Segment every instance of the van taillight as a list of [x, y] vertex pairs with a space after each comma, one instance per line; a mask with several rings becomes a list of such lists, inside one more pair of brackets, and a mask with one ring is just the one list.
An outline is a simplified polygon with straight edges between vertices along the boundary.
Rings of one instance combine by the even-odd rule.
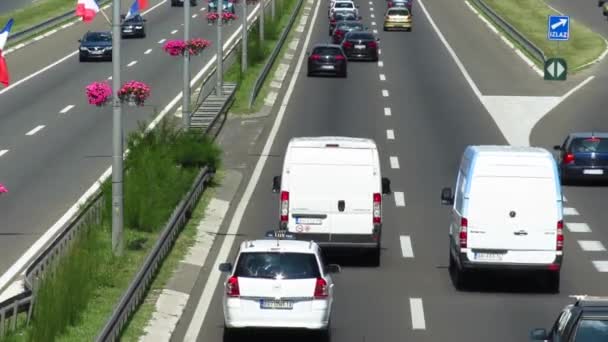
[[226, 292], [227, 296], [232, 297], [236, 297], [240, 296], [240, 293], [238, 281], [238, 277], [234, 276], [233, 276], [228, 279], [228, 280], [226, 284]]
[[280, 221], [286, 223], [287, 223], [288, 219], [289, 209], [289, 192], [285, 191], [281, 191], [281, 210]]
[[575, 158], [574, 154], [570, 153], [568, 153], [564, 155], [563, 159], [563, 163], [566, 164], [570, 164], [574, 163], [575, 159]]
[[556, 250], [558, 251], [562, 251], [563, 249], [564, 242], [563, 227], [563, 220], [561, 220], [557, 222], [557, 226], [556, 245]]
[[467, 248], [467, 235], [468, 221], [466, 218], [462, 217], [461, 219], [459, 235], [459, 242], [460, 248]]
[[382, 198], [380, 193], [374, 193], [373, 196], [373, 223], [376, 224], [380, 224], [381, 222], [381, 202]]
[[328, 297], [328, 289], [327, 282], [322, 278], [317, 278], [314, 293], [314, 298], [317, 299], [324, 299]]

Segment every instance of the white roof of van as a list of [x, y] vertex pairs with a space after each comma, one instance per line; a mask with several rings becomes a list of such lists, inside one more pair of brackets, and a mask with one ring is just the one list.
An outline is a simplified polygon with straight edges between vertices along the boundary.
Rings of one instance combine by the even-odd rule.
[[504, 156], [506, 153], [510, 156], [524, 155], [527, 156], [534, 156], [534, 155], [553, 158], [552, 154], [544, 148], [534, 147], [515, 146], [501, 145], [478, 145], [474, 146], [469, 146], [469, 149], [475, 154], [479, 156], [481, 155], [486, 156]]
[[315, 147], [317, 148], [326, 147], [327, 144], [336, 144], [343, 148], [369, 148], [376, 149], [376, 144], [374, 140], [365, 138], [346, 137], [338, 136], [323, 136], [319, 137], [296, 137], [291, 139], [289, 143], [289, 147]]
[[288, 252], [313, 254], [317, 251], [317, 244], [311, 241], [293, 240], [279, 239], [277, 245], [277, 239], [261, 239], [259, 240], [254, 240], [244, 241], [241, 245], [241, 252]]

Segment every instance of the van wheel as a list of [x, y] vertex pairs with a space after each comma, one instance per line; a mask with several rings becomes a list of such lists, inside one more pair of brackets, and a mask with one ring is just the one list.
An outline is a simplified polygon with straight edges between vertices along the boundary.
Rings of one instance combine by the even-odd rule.
[[466, 277], [467, 275], [464, 270], [460, 269], [453, 258], [451, 251], [449, 253], [449, 272], [453, 282], [454, 286], [457, 290], [461, 291], [465, 288], [466, 284]]
[[330, 342], [331, 340], [331, 328], [329, 324], [328, 327], [326, 329], [322, 329], [319, 333], [319, 341], [324, 342]]
[[547, 287], [547, 291], [551, 293], [559, 293], [560, 291], [560, 273], [558, 272], [549, 272], [546, 277]]
[[225, 327], [224, 326], [223, 338], [223, 342], [230, 342], [235, 341], [238, 339], [238, 335], [236, 329]]

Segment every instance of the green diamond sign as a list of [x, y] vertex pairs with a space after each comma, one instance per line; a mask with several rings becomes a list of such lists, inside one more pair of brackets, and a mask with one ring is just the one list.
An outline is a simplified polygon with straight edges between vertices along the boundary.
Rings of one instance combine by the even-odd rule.
[[552, 80], [565, 81], [567, 76], [567, 64], [564, 58], [550, 58], [545, 61], [544, 68], [544, 80]]

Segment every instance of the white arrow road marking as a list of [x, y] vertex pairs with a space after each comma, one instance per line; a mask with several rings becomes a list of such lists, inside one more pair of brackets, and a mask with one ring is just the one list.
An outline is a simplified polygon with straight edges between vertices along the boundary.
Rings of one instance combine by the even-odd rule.
[[564, 18], [560, 18], [558, 22], [551, 25], [551, 28], [554, 30], [561, 26], [565, 26], [568, 22], [568, 19]]
[[412, 329], [417, 330], [426, 330], [425, 322], [423, 304], [422, 298], [410, 298], [410, 305], [412, 325]]
[[31, 136], [35, 134], [41, 130], [46, 126], [44, 125], [40, 125], [38, 126], [26, 133], [27, 136]]
[[404, 193], [402, 192], [394, 192], [395, 205], [398, 207], [404, 207], [405, 205]]
[[68, 112], [76, 106], [74, 105], [69, 105], [67, 106], [60, 111], [59, 113], [64, 114]]
[[403, 258], [414, 258], [414, 255], [411, 241], [410, 236], [406, 236], [402, 235], [401, 237], [400, 235], [400, 241], [402, 253]]
[[10, 151], [7, 149], [3, 149], [5, 150], [0, 150], [0, 157], [4, 155], [8, 152]]

